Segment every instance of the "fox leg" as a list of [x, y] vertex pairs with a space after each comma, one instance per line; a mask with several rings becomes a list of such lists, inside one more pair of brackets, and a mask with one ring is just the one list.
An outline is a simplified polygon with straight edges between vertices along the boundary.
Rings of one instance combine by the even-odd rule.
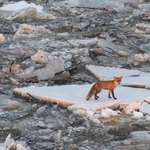
[[109, 89], [108, 93], [108, 97], [111, 98], [110, 93], [111, 91]]
[[118, 98], [115, 98], [114, 93], [114, 92], [115, 91], [111, 90], [112, 95], [114, 99], [116, 99]]
[[94, 94], [95, 101], [96, 100], [100, 97], [96, 95], [102, 91], [100, 89], [98, 92], [97, 90]]

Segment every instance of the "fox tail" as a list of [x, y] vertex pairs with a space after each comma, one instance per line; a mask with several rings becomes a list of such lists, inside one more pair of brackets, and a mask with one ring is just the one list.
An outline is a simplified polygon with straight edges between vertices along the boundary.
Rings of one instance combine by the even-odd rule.
[[89, 92], [86, 98], [86, 100], [90, 99], [96, 90], [96, 85], [95, 83]]

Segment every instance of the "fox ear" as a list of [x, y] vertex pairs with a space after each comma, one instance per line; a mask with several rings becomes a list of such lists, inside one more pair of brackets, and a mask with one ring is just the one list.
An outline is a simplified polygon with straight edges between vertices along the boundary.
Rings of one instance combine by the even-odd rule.
[[121, 80], [123, 77], [122, 75]]

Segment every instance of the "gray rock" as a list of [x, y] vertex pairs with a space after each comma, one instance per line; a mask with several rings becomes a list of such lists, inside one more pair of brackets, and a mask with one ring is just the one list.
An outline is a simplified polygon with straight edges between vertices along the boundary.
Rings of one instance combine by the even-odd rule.
[[134, 9], [132, 15], [133, 19], [134, 18], [140, 17], [141, 13], [142, 12], [138, 9]]
[[0, 19], [4, 19], [6, 16], [6, 15], [1, 9], [0, 11]]
[[46, 67], [45, 67], [41, 69], [34, 70], [34, 67], [27, 68], [24, 72], [18, 75], [20, 79], [21, 78], [26, 78], [26, 79], [28, 78], [37, 77], [38, 80], [45, 80], [49, 78], [50, 79], [52, 79], [55, 75], [56, 72], [62, 71], [64, 70], [64, 66], [61, 60], [56, 58], [49, 58], [49, 61], [47, 63]]
[[[106, 1], [98, 0], [92, 0], [94, 1], [88, 0], [68, 0], [61, 2], [60, 5], [64, 5], [65, 7], [66, 3], [70, 6], [74, 6], [75, 8], [75, 6], [82, 7], [97, 8], [104, 8], [108, 7], [113, 6], [115, 5], [117, 0], [104, 0]], [[123, 2], [128, 3], [135, 3], [136, 0], [122, 0]]]
[[12, 107], [21, 107], [22, 106], [20, 102], [14, 100], [8, 99], [2, 99], [0, 102], [0, 109], [4, 109]]
[[18, 41], [25, 42], [34, 41], [41, 40], [41, 36], [42, 38], [46, 38], [50, 36], [51, 35], [51, 31], [50, 31], [46, 29], [42, 26], [33, 26], [25, 24], [22, 25], [21, 24], [18, 30], [15, 34], [13, 38], [14, 41]]
[[99, 39], [97, 45], [97, 46], [102, 48], [103, 50], [107, 51], [108, 49], [113, 51], [114, 52], [118, 53], [118, 51], [124, 51], [125, 50], [126, 52], [126, 48], [124, 47], [122, 47], [118, 45], [116, 45], [103, 39]]
[[138, 7], [141, 11], [145, 11], [146, 10], [148, 12], [150, 12], [150, 4], [148, 3], [146, 4], [139, 4]]
[[21, 78], [27, 79], [28, 78], [35, 77], [36, 75], [36, 73], [34, 71], [34, 67], [32, 66], [29, 68], [25, 69], [22, 73], [18, 74], [18, 77]]
[[114, 5], [117, 7], [124, 7], [124, 2], [123, 1], [117, 0], [116, 4]]
[[61, 141], [61, 130], [58, 130], [58, 133], [54, 134], [52, 138], [53, 138], [54, 141], [60, 143]]
[[55, 73], [60, 71], [64, 70], [64, 66], [61, 60], [60, 59], [52, 58], [51, 58], [45, 68], [39, 69], [35, 71], [35, 72], [37, 76], [38, 80], [44, 80], [50, 78], [48, 79], [52, 79], [55, 75]]
[[39, 108], [36, 112], [37, 115], [38, 113], [38, 115], [42, 113], [46, 110], [47, 107], [45, 106], [43, 106]]
[[98, 44], [97, 43], [97, 39], [88, 39], [86, 40], [68, 40], [69, 43], [74, 47], [86, 47], [94, 45]]
[[38, 13], [36, 17], [38, 20], [52, 20], [56, 19], [56, 16], [52, 15], [53, 14], [42, 13]]
[[26, 7], [26, 8], [18, 10], [12, 13], [7, 17], [6, 18], [7, 20], [11, 20], [24, 21], [28, 21], [34, 19], [35, 19], [35, 18], [37, 14], [37, 9], [33, 7]]
[[150, 43], [142, 45], [139, 47], [142, 52], [149, 53], [150, 51]]
[[134, 10], [133, 9], [132, 7], [115, 7], [113, 8], [116, 12], [121, 13], [130, 13]]

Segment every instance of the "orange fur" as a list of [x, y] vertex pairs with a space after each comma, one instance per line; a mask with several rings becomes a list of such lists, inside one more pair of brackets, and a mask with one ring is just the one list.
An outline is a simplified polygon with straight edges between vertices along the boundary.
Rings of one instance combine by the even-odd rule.
[[106, 89], [109, 90], [108, 93], [108, 97], [111, 98], [110, 95], [111, 92], [114, 99], [118, 99], [116, 98], [115, 98], [114, 94], [114, 90], [120, 83], [123, 77], [114, 77], [114, 80], [110, 81], [99, 81], [93, 85], [93, 86], [89, 92], [86, 98], [86, 100], [90, 99], [94, 93], [94, 97], [96, 101], [98, 97], [97, 94], [101, 92], [102, 89]]

